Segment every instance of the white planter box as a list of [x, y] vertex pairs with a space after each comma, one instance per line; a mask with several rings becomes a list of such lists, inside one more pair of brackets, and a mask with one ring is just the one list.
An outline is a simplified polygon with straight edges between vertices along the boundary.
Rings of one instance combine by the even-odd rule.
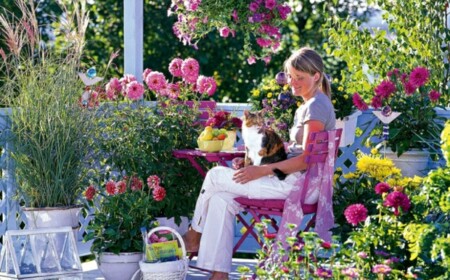
[[337, 119], [336, 122], [336, 129], [342, 128], [343, 130], [339, 147], [345, 147], [354, 143], [355, 137], [355, 132], [357, 124], [358, 116], [362, 114], [362, 112], [361, 111], [357, 111], [352, 114], [353, 115], [348, 116], [343, 119]]

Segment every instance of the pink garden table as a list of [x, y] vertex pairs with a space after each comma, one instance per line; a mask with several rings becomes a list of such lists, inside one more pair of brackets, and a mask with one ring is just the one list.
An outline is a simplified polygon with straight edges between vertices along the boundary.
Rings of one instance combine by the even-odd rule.
[[178, 158], [187, 159], [196, 170], [204, 177], [206, 176], [206, 172], [202, 166], [196, 160], [200, 158], [205, 158], [209, 162], [215, 162], [223, 166], [228, 166], [227, 161], [230, 161], [237, 157], [245, 157], [245, 151], [232, 150], [228, 151], [221, 151], [213, 153], [209, 152], [203, 152], [199, 150], [195, 149], [183, 149], [181, 150], [174, 150], [173, 153], [174, 157]]

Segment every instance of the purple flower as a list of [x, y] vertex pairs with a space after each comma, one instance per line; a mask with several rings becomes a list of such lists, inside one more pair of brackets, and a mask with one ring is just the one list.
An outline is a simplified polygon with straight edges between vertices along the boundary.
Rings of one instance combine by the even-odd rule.
[[360, 222], [364, 222], [367, 217], [368, 211], [363, 204], [352, 204], [345, 209], [344, 214], [346, 218], [347, 221], [351, 224], [355, 226]]
[[394, 207], [394, 215], [398, 217], [399, 213], [398, 208], [401, 207], [403, 211], [403, 212], [407, 212], [409, 210], [410, 206], [410, 201], [407, 195], [402, 192], [397, 191], [391, 192], [393, 193], [388, 194], [383, 204], [385, 206], [390, 207]]
[[409, 81], [403, 84], [406, 96], [407, 95], [411, 95], [416, 91], [417, 87], [412, 83]]
[[277, 3], [276, 4], [276, 0], [265, 0], [265, 7], [270, 10], [274, 9]]
[[390, 255], [390, 254], [382, 250], [375, 250], [375, 255], [385, 257], [389, 257]]
[[327, 269], [321, 268], [320, 267], [316, 269], [315, 275], [321, 278], [332, 278], [332, 271]]
[[286, 84], [287, 84], [287, 77], [285, 73], [284, 72], [281, 72], [277, 73], [275, 78], [277, 83], [282, 86]]
[[278, 5], [277, 8], [281, 19], [284, 20], [286, 19], [289, 14], [293, 10], [291, 10], [290, 6]]
[[260, 5], [256, 2], [251, 2], [249, 5], [249, 10], [254, 13], [258, 10], [259, 6]]

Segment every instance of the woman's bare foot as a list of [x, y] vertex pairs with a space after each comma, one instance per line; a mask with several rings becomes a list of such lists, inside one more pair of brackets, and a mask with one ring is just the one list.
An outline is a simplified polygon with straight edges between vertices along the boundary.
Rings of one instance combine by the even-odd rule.
[[193, 253], [198, 252], [200, 243], [201, 235], [201, 233], [197, 232], [191, 228], [189, 228], [189, 229], [182, 237], [186, 247], [186, 251], [189, 253]]
[[209, 279], [210, 280], [226, 280], [230, 279], [228, 277], [228, 273], [222, 272], [214, 271]]

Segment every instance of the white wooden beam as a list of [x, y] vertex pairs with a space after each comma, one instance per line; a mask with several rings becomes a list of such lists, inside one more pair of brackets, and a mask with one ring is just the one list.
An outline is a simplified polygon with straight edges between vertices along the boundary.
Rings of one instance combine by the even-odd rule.
[[125, 74], [131, 74], [135, 75], [138, 81], [142, 82], [143, 62], [143, 0], [124, 0], [124, 68]]

